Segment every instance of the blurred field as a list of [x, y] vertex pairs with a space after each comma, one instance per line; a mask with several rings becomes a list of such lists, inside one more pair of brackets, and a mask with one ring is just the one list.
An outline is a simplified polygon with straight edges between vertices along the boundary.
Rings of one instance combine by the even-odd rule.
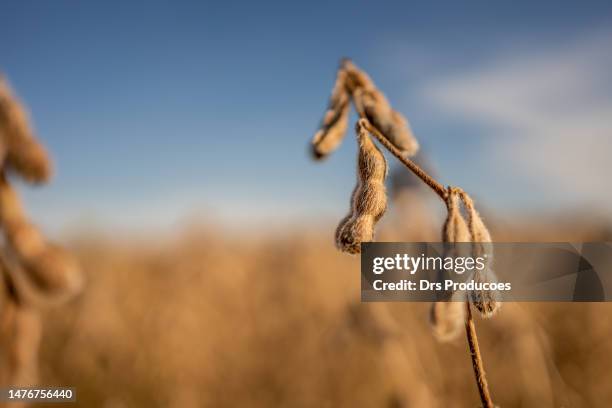
[[[53, 307], [46, 312], [41, 355], [40, 384], [76, 386], [79, 407], [476, 407], [479, 401], [464, 337], [451, 344], [437, 344], [428, 328], [428, 304], [359, 304], [359, 259], [336, 252], [332, 243], [334, 224], [289, 232], [235, 234], [207, 224], [187, 229], [176, 237], [136, 240], [80, 236], [71, 244], [86, 270], [88, 282], [85, 292], [67, 305]], [[477, 322], [481, 344], [493, 397], [503, 407], [605, 407], [612, 398], [612, 386], [608, 373], [612, 359], [612, 322], [607, 317], [612, 310], [610, 304], [506, 304], [496, 319]], [[423, 210], [427, 206], [417, 195], [398, 198], [395, 211], [386, 218], [379, 240], [437, 240], [439, 224], [435, 215]], [[490, 218], [496, 240], [574, 239], [591, 240], [610, 239], [609, 227], [599, 224], [572, 223], [543, 226], [528, 222], [507, 224]]]

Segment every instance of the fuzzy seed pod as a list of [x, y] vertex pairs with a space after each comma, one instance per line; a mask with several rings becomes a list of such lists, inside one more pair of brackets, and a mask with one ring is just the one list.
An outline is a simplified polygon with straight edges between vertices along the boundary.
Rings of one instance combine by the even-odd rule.
[[82, 287], [82, 279], [78, 265], [72, 257], [60, 248], [47, 242], [39, 231], [27, 220], [20, 202], [19, 198], [6, 179], [5, 175], [0, 175], [0, 223], [3, 227], [11, 255], [25, 272], [29, 282], [39, 291], [47, 295], [69, 295], [77, 292]]
[[[484, 257], [486, 258], [484, 271], [476, 271], [473, 278], [475, 283], [492, 283], [497, 282], [497, 278], [491, 266], [493, 261], [492, 241], [491, 236], [475, 207], [472, 199], [465, 192], [461, 192], [461, 198], [468, 214], [468, 225], [472, 241], [472, 247], [473, 257]], [[487, 318], [492, 316], [498, 311], [501, 306], [501, 294], [497, 291], [488, 290], [484, 291], [478, 291], [474, 290], [469, 295], [471, 301], [476, 309], [480, 312], [481, 316]]]
[[[465, 320], [465, 293], [456, 293], [449, 291], [441, 295], [443, 297], [440, 301], [432, 303], [430, 311], [430, 323], [432, 327], [434, 335], [439, 341], [444, 342], [454, 340], [462, 331]], [[451, 244], [470, 241], [470, 234], [467, 223], [460, 210], [460, 189], [449, 187], [446, 202], [448, 211], [446, 220], [443, 227], [442, 239], [445, 244], [445, 256], [457, 257], [469, 246], [467, 244], [458, 247]], [[438, 278], [441, 282], [444, 278], [445, 272], [440, 270]]]
[[[471, 303], [475, 306], [483, 318], [490, 318], [498, 311], [501, 306], [501, 295], [499, 291], [495, 290], [474, 290], [469, 293]], [[493, 270], [488, 266], [481, 272], [475, 273], [473, 279], [475, 283], [496, 283], [497, 279]]]
[[460, 198], [458, 189], [448, 187], [447, 205], [448, 213], [443, 229], [443, 242], [449, 243], [462, 242], [470, 242], [470, 232], [466, 221], [460, 211]]
[[361, 119], [356, 126], [357, 136], [359, 148], [357, 174], [357, 184], [351, 199], [351, 213], [341, 221], [336, 233], [336, 245], [340, 250], [353, 254], [361, 253], [360, 243], [373, 240], [374, 227], [386, 210], [387, 202], [386, 191], [384, 183], [387, 172], [387, 164], [383, 154], [373, 142]]
[[22, 258], [22, 265], [30, 281], [39, 291], [48, 295], [56, 295], [64, 297], [77, 293], [82, 289], [83, 283], [82, 275], [78, 264], [73, 257], [59, 246], [52, 244], [47, 244], [43, 250], [38, 255], [27, 258]]
[[367, 118], [373, 126], [377, 128], [394, 146], [408, 156], [413, 156], [418, 151], [419, 147], [418, 142], [414, 136], [406, 119], [398, 112], [392, 109], [388, 101], [382, 92], [379, 91], [368, 75], [363, 72], [350, 62], [345, 62], [343, 65], [347, 73], [347, 88], [351, 90], [352, 96], [357, 110], [361, 116]]
[[461, 198], [468, 214], [468, 223], [473, 242], [484, 243], [491, 243], [492, 241], [491, 236], [483, 221], [479, 214], [476, 210], [472, 199], [465, 192], [461, 192]]
[[5, 304], [0, 321], [0, 332], [2, 348], [2, 359], [5, 363], [0, 368], [0, 381], [5, 385], [33, 386], [36, 382], [37, 354], [42, 330], [39, 312], [31, 307], [24, 307], [11, 303]]
[[358, 88], [366, 90], [375, 90], [376, 86], [368, 74], [361, 70], [349, 59], [344, 59], [346, 60], [341, 61], [341, 67], [347, 74], [346, 83], [347, 89], [351, 92]]
[[46, 151], [33, 135], [27, 113], [19, 101], [14, 97], [8, 84], [0, 75], [0, 139], [5, 149], [3, 158], [7, 165], [18, 173], [27, 181], [33, 183], [41, 183], [47, 181], [50, 177], [52, 172], [50, 160]]
[[353, 96], [357, 110], [363, 114], [370, 122], [376, 128], [399, 150], [408, 156], [415, 155], [419, 148], [419, 144], [412, 133], [407, 121], [400, 113], [392, 109], [385, 96], [378, 89], [368, 90], [358, 88], [353, 92]]
[[350, 98], [346, 88], [346, 73], [341, 66], [337, 73], [336, 81], [330, 98], [328, 107], [321, 124], [320, 128], [316, 133], [312, 140], [312, 155], [316, 160], [324, 158], [339, 146], [345, 136], [348, 126], [348, 122], [350, 110]]
[[0, 316], [0, 359], [3, 363], [0, 367], [0, 385], [5, 386], [34, 386], [36, 379], [36, 358], [40, 341], [42, 328], [39, 312], [21, 299], [15, 286], [2, 261], [0, 259], [0, 274], [1, 278], [0, 299], [0, 308], [2, 312]]
[[391, 124], [388, 129], [389, 138], [400, 150], [404, 151], [407, 156], [414, 156], [418, 151], [420, 146], [412, 131], [407, 119], [400, 113], [392, 109], [391, 112]]

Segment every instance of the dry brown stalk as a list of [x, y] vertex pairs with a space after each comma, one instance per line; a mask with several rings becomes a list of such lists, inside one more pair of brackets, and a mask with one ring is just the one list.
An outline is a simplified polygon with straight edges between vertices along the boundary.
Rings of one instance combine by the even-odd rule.
[[[330, 104], [320, 131], [324, 131], [330, 126], [338, 127], [336, 118], [344, 117], [346, 106], [336, 103], [345, 95], [339, 88], [343, 84], [360, 118], [357, 124], [359, 147], [359, 180], [351, 198], [351, 211], [341, 222], [336, 232], [336, 243], [341, 250], [351, 253], [360, 253], [360, 243], [372, 240], [374, 224], [384, 212], [383, 206], [378, 204], [386, 201], [384, 186], [371, 189], [362, 188], [373, 177], [362, 167], [362, 159], [367, 151], [373, 157], [377, 157], [376, 163], [384, 163], [384, 157], [369, 138], [368, 134], [372, 136], [416, 176], [433, 190], [446, 205], [448, 212], [448, 217], [443, 229], [443, 241], [448, 242], [472, 242], [472, 254], [484, 254], [491, 242], [490, 235], [468, 195], [460, 189], [452, 187], [447, 189], [407, 157], [416, 153], [419, 146], [403, 116], [392, 109], [384, 94], [378, 90], [369, 76], [348, 60], [342, 60]], [[466, 300], [464, 294], [448, 294], [455, 298], [447, 302], [436, 302], [433, 306], [431, 316], [436, 336], [445, 340], [454, 337], [458, 332], [459, 323], [464, 320], [467, 339], [477, 384], [483, 405], [488, 408], [494, 406], [490, 395], [471, 311], [470, 302], [487, 318], [500, 306], [493, 294], [473, 291]], [[489, 264], [486, 273], [473, 278], [481, 281], [495, 279]], [[313, 141], [313, 150], [318, 150], [322, 138], [318, 132]], [[459, 208], [460, 198], [469, 216], [467, 223]], [[375, 181], [382, 184], [384, 180], [379, 169]], [[355, 220], [365, 214], [369, 215], [358, 224]], [[340, 143], [334, 138], [333, 147], [337, 147]], [[367, 203], [358, 211], [361, 203]], [[328, 153], [334, 149], [323, 149]]]
[[43, 235], [28, 219], [17, 194], [7, 178], [8, 171], [14, 171], [28, 182], [37, 184], [45, 182], [51, 177], [51, 163], [45, 150], [33, 135], [25, 109], [13, 94], [6, 80], [0, 74], [0, 228], [3, 232], [5, 244], [0, 250], [0, 266], [2, 278], [0, 285], [2, 304], [0, 311], [0, 340], [2, 344], [3, 364], [0, 368], [0, 386], [28, 386], [35, 385], [36, 358], [40, 336], [40, 325], [39, 312], [29, 294], [35, 294], [39, 299], [64, 299], [80, 290], [83, 283], [77, 261], [58, 246], [47, 241]]
[[473, 368], [478, 388], [479, 394], [484, 408], [494, 408], [495, 406], [492, 400], [489, 389], [484, 368], [484, 365], [480, 351], [476, 330], [471, 311], [470, 302], [465, 302], [466, 314], [465, 324], [468, 344], [472, 361]]

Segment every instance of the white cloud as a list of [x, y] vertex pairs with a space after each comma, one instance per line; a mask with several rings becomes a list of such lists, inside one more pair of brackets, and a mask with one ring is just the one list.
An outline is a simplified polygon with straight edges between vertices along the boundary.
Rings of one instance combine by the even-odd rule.
[[437, 108], [486, 125], [493, 136], [485, 140], [483, 156], [488, 158], [495, 171], [509, 173], [535, 184], [541, 194], [564, 192], [560, 198], [566, 205], [589, 204], [611, 211], [612, 187], [612, 77], [612, 31], [600, 31], [555, 48], [533, 49], [500, 54], [497, 58], [468, 72], [457, 73], [428, 83], [424, 89], [426, 97], [435, 103]]

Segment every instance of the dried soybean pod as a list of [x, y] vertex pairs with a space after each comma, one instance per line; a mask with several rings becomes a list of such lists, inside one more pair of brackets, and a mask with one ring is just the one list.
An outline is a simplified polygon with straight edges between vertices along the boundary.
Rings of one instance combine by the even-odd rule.
[[392, 109], [391, 112], [391, 124], [388, 130], [389, 140], [408, 156], [414, 156], [418, 151], [420, 147], [418, 141], [414, 135], [407, 119], [400, 113]]
[[[432, 303], [430, 313], [430, 321], [435, 337], [440, 341], [449, 341], [455, 339], [462, 331], [465, 320], [465, 294], [448, 291], [443, 294], [443, 298], [440, 301]], [[442, 238], [445, 244], [445, 256], [456, 256], [464, 247], [457, 247], [451, 244], [470, 241], [470, 235], [467, 223], [460, 210], [460, 190], [456, 188], [448, 187], [446, 200], [447, 210], [447, 217], [443, 227]], [[440, 276], [444, 276], [444, 271], [440, 271]]]
[[33, 135], [26, 110], [13, 94], [6, 80], [0, 74], [0, 137], [5, 149], [3, 162], [18, 173], [27, 181], [33, 183], [41, 183], [47, 181], [52, 174], [51, 162], [46, 151]]
[[341, 66], [338, 70], [334, 87], [331, 94], [327, 110], [319, 128], [312, 140], [312, 154], [315, 159], [323, 159], [340, 145], [347, 131], [350, 108], [350, 98], [346, 88], [346, 73]]
[[[472, 303], [479, 312], [483, 318], [491, 318], [500, 308], [502, 303], [501, 300], [501, 293], [497, 290], [474, 290], [469, 293], [470, 299]], [[484, 271], [474, 273], [474, 283], [496, 283], [497, 279], [493, 270], [488, 266]]]
[[349, 59], [346, 59], [341, 62], [341, 66], [347, 74], [346, 83], [348, 91], [352, 93], [355, 89], [370, 90], [377, 89], [374, 83], [367, 73], [361, 70]]
[[492, 242], [491, 236], [483, 221], [479, 214], [476, 210], [473, 201], [470, 196], [466, 193], [462, 191], [461, 194], [461, 198], [468, 214], [468, 223], [473, 242], [486, 244]]
[[449, 243], [464, 242], [470, 242], [470, 233], [468, 225], [460, 210], [460, 198], [458, 189], [449, 187], [448, 192], [446, 206], [447, 204], [447, 217], [443, 229], [443, 242]]
[[[485, 263], [485, 268], [481, 271], [476, 270], [474, 274], [474, 282], [479, 283], [497, 283], [497, 278], [492, 268], [493, 256], [491, 236], [475, 207], [472, 199], [465, 192], [461, 192], [461, 198], [468, 214], [468, 222], [472, 243], [472, 254], [473, 258], [482, 257], [486, 258]], [[498, 311], [501, 306], [501, 295], [499, 291], [495, 290], [472, 290], [469, 295], [471, 302], [483, 317], [487, 318], [492, 316]]]
[[66, 252], [56, 245], [48, 243], [37, 228], [30, 223], [26, 217], [19, 198], [8, 182], [4, 174], [0, 174], [0, 223], [3, 227], [9, 250], [19, 265], [15, 267], [24, 271], [28, 281], [41, 293], [52, 296], [57, 295], [69, 295], [78, 291], [82, 286], [82, 277], [77, 262]]
[[34, 386], [36, 380], [37, 362], [36, 358], [41, 336], [42, 327], [39, 312], [31, 305], [22, 299], [3, 261], [0, 257], [0, 278], [1, 282], [0, 293], [0, 336], [0, 360], [4, 362], [0, 367], [0, 384], [17, 384], [21, 386]]
[[363, 92], [360, 103], [363, 108], [363, 112], [366, 118], [396, 147], [405, 154], [409, 156], [414, 155], [418, 150], [419, 146], [410, 129], [407, 122], [402, 115], [392, 109], [385, 96], [377, 90]]
[[447, 213], [447, 217], [444, 224], [442, 238], [445, 244], [444, 248], [446, 253], [445, 256], [456, 257], [464, 257], [471, 256], [472, 245], [469, 244], [471, 240], [471, 236], [468, 224], [462, 213], [460, 208], [461, 202], [460, 197], [463, 192], [461, 189], [454, 187], [448, 187], [446, 197]]
[[414, 136], [406, 119], [398, 112], [392, 109], [390, 104], [383, 93], [379, 91], [367, 74], [360, 70], [353, 63], [344, 64], [348, 74], [347, 84], [352, 93], [353, 100], [356, 107], [361, 116], [367, 118], [373, 126], [377, 128], [391, 143], [401, 151], [408, 156], [416, 154], [419, 148], [418, 142]]
[[344, 219], [344, 225], [339, 229], [336, 243], [338, 248], [345, 252], [355, 254], [361, 252], [360, 243], [373, 240], [374, 227], [386, 210], [387, 203], [386, 190], [384, 183], [387, 172], [387, 165], [384, 156], [372, 140], [362, 120], [356, 124], [356, 130], [359, 148], [357, 172], [357, 184], [352, 199], [351, 216], [348, 220]]

